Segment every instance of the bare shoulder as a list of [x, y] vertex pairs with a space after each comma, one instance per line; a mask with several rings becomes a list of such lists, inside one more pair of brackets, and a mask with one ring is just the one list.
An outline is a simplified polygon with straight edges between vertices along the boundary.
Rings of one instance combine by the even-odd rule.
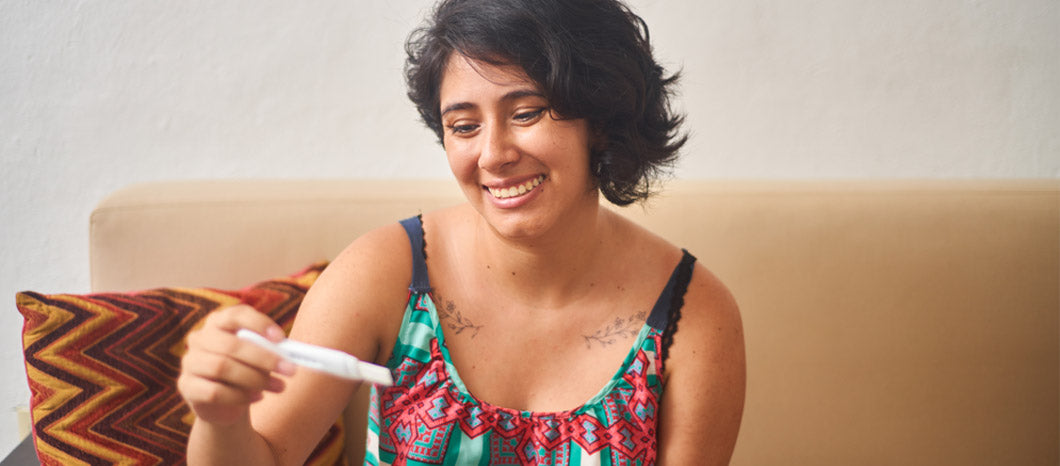
[[722, 282], [702, 264], [697, 263], [693, 271], [666, 366], [665, 383], [666, 394], [660, 414], [660, 461], [684, 465], [686, 460], [695, 458], [698, 464], [727, 464], [734, 448], [742, 417], [746, 382], [743, 327], [738, 307], [733, 296]]
[[[674, 370], [679, 371], [685, 364], [681, 361], [683, 357], [690, 357], [695, 351], [702, 351], [701, 345], [721, 345], [726, 348], [737, 343], [742, 350], [742, 325], [739, 310], [735, 299], [726, 285], [701, 261], [697, 260], [694, 264], [692, 273], [684, 299], [679, 335], [675, 335], [675, 344], [671, 351], [671, 357], [676, 357], [677, 363], [672, 365]], [[640, 264], [652, 264], [659, 269], [671, 270], [683, 256], [683, 250], [660, 236], [624, 218], [622, 230], [626, 231], [621, 241], [628, 246], [625, 253], [631, 256], [625, 260]], [[676, 345], [679, 340], [688, 340], [688, 344]], [[730, 341], [734, 336], [739, 336], [738, 341]], [[700, 358], [692, 358], [694, 363]]]
[[[686, 334], [688, 340], [707, 345], [736, 343], [730, 339], [739, 335], [742, 348], [742, 322], [736, 300], [726, 285], [701, 262], [696, 261], [685, 297], [680, 324], [681, 332]], [[691, 344], [686, 348], [675, 348], [679, 358], [683, 349], [696, 350]], [[703, 337], [714, 337], [706, 341]], [[681, 370], [678, 365], [674, 370]]]
[[[739, 312], [735, 300], [729, 290], [716, 275], [711, 272], [702, 262], [697, 260], [685, 296], [683, 309], [689, 309], [690, 317], [682, 317], [681, 324], [693, 327], [689, 332], [709, 331], [712, 323], [732, 328], [740, 328]], [[616, 213], [611, 213], [617, 233], [615, 241], [623, 246], [617, 252], [623, 255], [622, 261], [638, 264], [638, 270], [672, 269], [682, 257], [683, 251], [680, 247], [638, 224]]]
[[401, 224], [395, 222], [365, 233], [350, 244], [333, 260], [310, 289], [299, 311], [292, 334], [293, 338], [341, 349], [366, 360], [377, 360], [385, 355], [381, 354], [387, 340], [396, 335], [411, 278], [411, 252], [409, 240]]
[[682, 255], [682, 250], [662, 237], [633, 221], [615, 212], [606, 212], [615, 231], [614, 237], [616, 244], [612, 249], [621, 256], [619, 261], [638, 264], [637, 273], [644, 273], [644, 279], [661, 271], [668, 272], [677, 264]]

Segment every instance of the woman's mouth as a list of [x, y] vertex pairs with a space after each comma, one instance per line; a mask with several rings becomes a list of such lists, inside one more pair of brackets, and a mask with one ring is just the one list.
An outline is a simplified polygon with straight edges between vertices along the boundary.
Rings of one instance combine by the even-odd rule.
[[504, 199], [521, 196], [531, 191], [543, 182], [545, 178], [545, 175], [539, 175], [538, 177], [520, 184], [514, 186], [503, 188], [487, 188], [492, 196], [498, 199]]

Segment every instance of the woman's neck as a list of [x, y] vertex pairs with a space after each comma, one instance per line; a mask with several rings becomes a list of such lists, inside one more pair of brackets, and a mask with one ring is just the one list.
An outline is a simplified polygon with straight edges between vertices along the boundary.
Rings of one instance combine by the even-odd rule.
[[476, 262], [485, 266], [484, 272], [489, 284], [508, 299], [543, 309], [558, 308], [586, 294], [594, 281], [593, 276], [601, 271], [601, 263], [606, 257], [607, 243], [613, 240], [614, 224], [612, 214], [596, 204], [584, 213], [568, 221], [558, 222], [550, 230], [532, 238], [506, 238], [496, 232], [479, 216], [476, 229], [475, 253]]

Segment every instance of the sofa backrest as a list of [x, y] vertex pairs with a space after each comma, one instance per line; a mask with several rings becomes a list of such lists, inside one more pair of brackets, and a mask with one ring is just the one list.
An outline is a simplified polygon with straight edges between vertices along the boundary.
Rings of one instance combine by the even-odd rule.
[[[678, 180], [646, 206], [617, 209], [692, 252], [730, 286], [743, 312], [748, 358], [748, 392], [744, 421], [732, 464], [739, 465], [782, 464], [1058, 464], [1060, 424], [1060, 181], [696, 181]], [[126, 188], [105, 199], [91, 216], [91, 271], [93, 290], [129, 290], [163, 286], [237, 287], [295, 271], [315, 261], [333, 257], [358, 234], [400, 218], [463, 201], [453, 182], [430, 180], [253, 180], [156, 183]]]

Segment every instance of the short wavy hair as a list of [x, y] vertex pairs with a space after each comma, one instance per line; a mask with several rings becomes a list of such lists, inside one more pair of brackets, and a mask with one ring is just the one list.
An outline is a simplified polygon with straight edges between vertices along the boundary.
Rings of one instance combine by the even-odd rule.
[[447, 62], [453, 52], [485, 63], [520, 66], [541, 89], [555, 114], [568, 118], [585, 118], [597, 138], [590, 150], [590, 168], [604, 197], [615, 205], [626, 205], [649, 198], [655, 182], [671, 169], [688, 136], [679, 130], [684, 116], [674, 112], [669, 101], [680, 73], [668, 75], [653, 57], [647, 24], [618, 0], [442, 0], [424, 25], [411, 33], [406, 43], [407, 59], [405, 69], [408, 92], [424, 123], [443, 141], [443, 128], [440, 112], [440, 86]]

